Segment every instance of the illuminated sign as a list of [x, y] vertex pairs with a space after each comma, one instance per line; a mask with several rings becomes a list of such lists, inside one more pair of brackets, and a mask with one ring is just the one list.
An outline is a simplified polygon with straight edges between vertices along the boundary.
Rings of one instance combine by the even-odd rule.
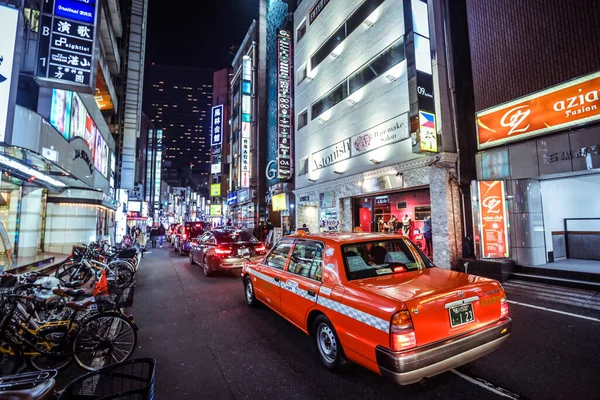
[[292, 130], [291, 126], [292, 114], [292, 106], [291, 87], [292, 83], [291, 74], [291, 53], [292, 49], [290, 32], [286, 30], [279, 30], [277, 39], [278, 53], [278, 59], [277, 76], [278, 82], [277, 87], [278, 131], [277, 146], [278, 154], [277, 169], [279, 178], [286, 180], [291, 178], [292, 173], [291, 169], [292, 161], [291, 155], [292, 137]]
[[435, 114], [423, 111], [419, 111], [419, 150], [422, 152], [438, 152], [438, 142], [436, 129]]
[[479, 149], [489, 148], [510, 142], [548, 133], [595, 121], [600, 119], [600, 71], [556, 86], [555, 86], [513, 101], [476, 113], [477, 123], [478, 145]]
[[210, 193], [211, 197], [219, 197], [221, 194], [221, 184], [211, 184], [211, 188]]
[[0, 142], [4, 142], [8, 125], [8, 119], [12, 81], [12, 76], [14, 60], [15, 47], [19, 10], [17, 9], [0, 5], [0, 25], [2, 28], [2, 38], [0, 41]]
[[96, 84], [97, 62], [97, 11], [98, 3], [94, 0], [45, 0], [43, 7], [40, 28], [40, 32], [36, 78], [43, 85], [93, 93]]
[[129, 201], [128, 204], [128, 211], [133, 212], [141, 212], [141, 208], [142, 206], [140, 201]]
[[50, 117], [50, 124], [53, 126], [68, 140], [72, 137], [70, 132], [71, 126], [70, 120], [71, 112], [72, 92], [58, 89], [53, 89], [52, 94]]
[[[250, 95], [246, 94], [242, 94], [242, 120], [241, 129], [240, 152], [240, 170], [239, 187], [244, 188], [250, 188], [250, 160], [251, 138], [252, 105], [252, 99]], [[251, 58], [248, 56], [244, 56], [242, 62], [242, 79], [251, 83], [252, 83], [252, 69]]]
[[217, 146], [222, 144], [223, 124], [223, 105], [219, 105], [212, 108], [212, 117], [211, 140], [211, 146]]
[[237, 192], [233, 192], [233, 193], [228, 194], [227, 199], [227, 204], [228, 206], [232, 206], [237, 204]]
[[213, 217], [218, 217], [222, 216], [222, 205], [218, 204], [219, 205], [210, 205], [210, 216]]
[[211, 174], [220, 174], [221, 172], [221, 163], [216, 163], [218, 164], [212, 164], [211, 167]]
[[63, 188], [67, 186], [59, 181], [46, 175], [38, 170], [27, 166], [14, 159], [0, 154], [0, 165], [7, 167], [26, 174], [32, 176], [27, 180], [30, 182], [37, 180], [43, 181], [57, 187]]
[[272, 210], [274, 211], [278, 211], [287, 210], [288, 206], [287, 205], [287, 195], [286, 193], [282, 193], [280, 194], [274, 195], [272, 198]]
[[482, 258], [489, 259], [509, 258], [508, 225], [508, 218], [506, 210], [504, 181], [478, 181], [479, 201], [479, 220], [480, 240], [482, 248]]

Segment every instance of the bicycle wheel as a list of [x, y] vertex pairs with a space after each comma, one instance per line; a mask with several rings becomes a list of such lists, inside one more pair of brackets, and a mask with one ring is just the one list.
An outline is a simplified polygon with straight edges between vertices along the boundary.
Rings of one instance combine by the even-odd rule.
[[20, 346], [10, 338], [4, 335], [0, 335], [0, 376], [12, 375], [16, 373], [22, 362], [22, 352]]
[[107, 271], [107, 278], [112, 281], [114, 286], [120, 288], [125, 288], [131, 286], [135, 274], [135, 270], [131, 266], [131, 264], [125, 261], [114, 261], [108, 264], [109, 267]]
[[87, 282], [92, 276], [92, 272], [82, 263], [69, 261], [65, 263], [58, 267], [55, 273], [55, 277], [59, 279], [61, 282], [66, 283], [77, 281]]
[[131, 355], [135, 349], [137, 342], [137, 329], [130, 320], [121, 314], [117, 313], [100, 313], [84, 321], [76, 335], [73, 344], [73, 351], [75, 360], [82, 368], [92, 371], [127, 360]]
[[29, 363], [36, 369], [42, 371], [50, 369], [62, 370], [72, 362], [73, 358], [69, 350], [68, 337], [68, 326], [58, 326], [47, 329], [40, 333], [40, 348], [41, 352], [29, 358]]

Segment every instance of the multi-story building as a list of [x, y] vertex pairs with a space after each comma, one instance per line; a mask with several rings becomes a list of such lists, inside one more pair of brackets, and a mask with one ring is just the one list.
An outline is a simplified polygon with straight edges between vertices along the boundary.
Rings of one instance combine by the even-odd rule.
[[[229, 118], [231, 94], [231, 77], [232, 75], [230, 67], [214, 72], [213, 85], [213, 107], [211, 113], [211, 137], [210, 141], [211, 149], [211, 186], [209, 215], [212, 220], [218, 223], [222, 222], [221, 219], [228, 214], [228, 203], [227, 205], [229, 183], [230, 165], [230, 131]], [[233, 196], [229, 196], [229, 200], [233, 202]]]
[[[600, 114], [600, 39], [594, 17], [600, 14], [600, 5], [595, 0], [585, 0], [574, 3], [545, 2], [543, 7], [536, 1], [524, 1], [517, 4], [487, 0], [451, 2], [455, 60], [455, 81], [467, 89], [458, 108], [471, 111], [460, 126], [461, 160], [473, 166], [469, 177], [474, 180], [471, 193], [476, 256], [488, 260], [509, 259], [522, 266], [540, 266], [560, 260], [549, 267], [554, 277], [557, 269], [578, 270], [572, 259], [600, 260], [600, 218]], [[570, 274], [568, 279], [587, 279], [584, 275]], [[463, 56], [470, 51], [470, 58]]]
[[[231, 199], [227, 218], [231, 218], [234, 224], [246, 228], [253, 229], [259, 225], [259, 211], [264, 208], [264, 196], [266, 185], [262, 175], [265, 165], [265, 151], [266, 107], [266, 54], [264, 46], [259, 45], [260, 33], [267, 30], [265, 25], [254, 20], [232, 63], [233, 71], [231, 83], [230, 146], [231, 159], [229, 188], [228, 195]], [[267, 6], [261, 2], [261, 11]]]
[[[295, 131], [294, 146], [296, 214], [297, 226], [305, 224], [313, 231], [344, 230], [403, 232], [425, 251], [432, 254], [436, 264], [448, 268], [456, 262], [462, 245], [461, 200], [456, 179], [456, 145], [452, 128], [443, 35], [443, 16], [440, 3], [420, 0], [303, 0], [294, 12], [294, 123]], [[427, 226], [432, 226], [432, 241], [422, 235]]]
[[[137, 69], [143, 57], [145, 35], [142, 28], [146, 17], [146, 0], [133, 0], [126, 2], [80, 2], [67, 9], [54, 7], [54, 1], [42, 2], [42, 9], [31, 8], [31, 2], [27, 2], [27, 8], [19, 8], [22, 2], [10, 2], [16, 5], [0, 5], [0, 23], [3, 33], [0, 56], [0, 140], [3, 144], [0, 156], [0, 168], [3, 172], [0, 187], [0, 214], [1, 228], [7, 231], [8, 242], [3, 241], [4, 249], [17, 256], [17, 264], [26, 263], [48, 253], [69, 253], [74, 244], [102, 238], [114, 240], [115, 211], [119, 203], [116, 198], [122, 163], [121, 150], [130, 125], [139, 128], [139, 113], [133, 111], [141, 94], [141, 87], [133, 82], [142, 83], [143, 77]], [[128, 79], [134, 69], [138, 72], [134, 81]], [[128, 123], [123, 123], [124, 115], [129, 115]]]
[[209, 137], [213, 90], [213, 70], [189, 67], [159, 65], [154, 63], [148, 66], [148, 76], [144, 100], [144, 109], [155, 127], [163, 132], [164, 163], [163, 168], [164, 179], [173, 186], [187, 186], [208, 188], [210, 173], [210, 141]]

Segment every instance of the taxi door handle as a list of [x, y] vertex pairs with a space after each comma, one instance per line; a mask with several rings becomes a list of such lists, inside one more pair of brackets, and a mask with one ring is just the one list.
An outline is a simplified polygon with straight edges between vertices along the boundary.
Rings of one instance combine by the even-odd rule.
[[280, 278], [278, 277], [274, 277], [274, 281], [276, 282], [280, 282]]
[[307, 291], [308, 295], [309, 295], [313, 297], [316, 296], [316, 292], [314, 290], [310, 289]]

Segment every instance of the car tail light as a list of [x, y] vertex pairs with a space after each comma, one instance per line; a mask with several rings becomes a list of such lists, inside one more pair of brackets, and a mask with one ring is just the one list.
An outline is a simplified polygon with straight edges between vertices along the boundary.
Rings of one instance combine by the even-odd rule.
[[262, 244], [255, 248], [256, 253], [257, 252], [265, 252], [266, 250], [266, 246], [263, 244]]
[[401, 266], [399, 266], [394, 268], [394, 273], [406, 272], [406, 268]]
[[187, 235], [186, 234], [182, 234], [182, 240], [186, 240], [187, 239]]
[[391, 323], [390, 334], [391, 348], [395, 351], [401, 351], [410, 349], [416, 347], [416, 338], [414, 328], [410, 314], [406, 306], [404, 303], [400, 311], [393, 315]]
[[504, 318], [508, 316], [509, 314], [509, 310], [508, 303], [506, 297], [502, 297], [500, 302], [501, 304], [501, 313], [500, 318]]
[[232, 250], [230, 249], [216, 247], [214, 251], [216, 252], [214, 253], [220, 256], [228, 255], [232, 253]]

